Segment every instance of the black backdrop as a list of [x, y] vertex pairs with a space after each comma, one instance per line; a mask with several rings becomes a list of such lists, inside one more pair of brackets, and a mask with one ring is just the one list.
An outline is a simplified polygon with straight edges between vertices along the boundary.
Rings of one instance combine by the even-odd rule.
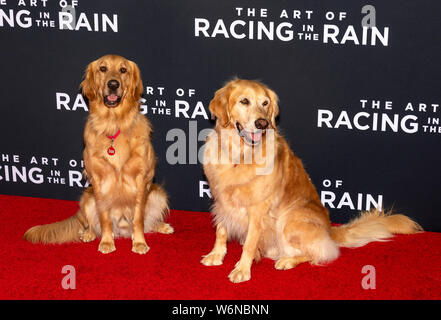
[[[360, 209], [375, 203], [411, 215], [428, 230], [441, 231], [440, 162], [440, 71], [440, 23], [441, 1], [371, 1], [368, 13], [375, 11], [375, 19], [361, 12], [365, 1], [211, 1], [197, 0], [175, 1], [115, 1], [38, 1], [34, 7], [28, 0], [21, 6], [18, 0], [0, 2], [1, 78], [0, 194], [8, 194], [77, 200], [83, 188], [74, 183], [79, 174], [83, 147], [82, 134], [87, 113], [78, 89], [86, 64], [107, 53], [116, 53], [136, 62], [141, 70], [145, 86], [154, 88], [144, 94], [144, 108], [154, 127], [153, 143], [159, 162], [155, 180], [165, 183], [173, 209], [209, 211], [210, 198], [201, 188], [206, 188], [201, 163], [190, 163], [172, 164], [166, 159], [167, 151], [174, 142], [166, 139], [167, 133], [174, 128], [182, 129], [190, 145], [190, 127], [197, 126], [197, 131], [214, 126], [209, 119], [208, 104], [215, 90], [234, 76], [262, 80], [278, 93], [280, 100], [280, 129], [297, 155], [303, 159], [305, 166], [327, 206], [331, 208], [331, 218], [337, 222], [345, 222]], [[74, 6], [78, 30], [68, 30], [59, 13], [66, 4]], [[262, 39], [257, 39], [258, 20], [270, 30], [272, 24], [283, 32], [270, 38], [263, 33]], [[312, 26], [311, 40], [298, 39], [305, 25]], [[325, 35], [325, 28], [340, 30], [335, 42]], [[396, 121], [396, 127], [388, 125], [381, 131], [381, 122], [384, 117]], [[188, 118], [175, 110], [188, 103]], [[379, 33], [375, 45], [370, 41], [373, 28]], [[207, 36], [196, 28], [208, 22]], [[233, 22], [235, 33], [244, 39], [233, 38], [230, 27]], [[320, 115], [327, 117], [332, 113], [331, 121], [320, 121]], [[289, 30], [293, 31], [294, 38], [287, 41]], [[362, 30], [368, 31], [363, 45]], [[250, 20], [255, 25], [250, 37]], [[373, 125], [375, 116], [379, 120], [377, 128]], [[161, 100], [166, 104], [156, 109]], [[370, 27], [362, 29], [362, 21]]]

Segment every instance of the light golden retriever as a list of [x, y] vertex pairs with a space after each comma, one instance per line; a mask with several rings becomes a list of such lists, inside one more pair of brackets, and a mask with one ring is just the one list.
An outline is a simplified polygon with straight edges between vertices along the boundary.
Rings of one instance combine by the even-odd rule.
[[[322, 204], [315, 188], [304, 168], [300, 159], [295, 156], [282, 136], [277, 133], [275, 118], [278, 114], [278, 99], [275, 93], [262, 83], [247, 80], [235, 79], [216, 92], [209, 106], [210, 110], [217, 118], [215, 130], [208, 136], [204, 156], [204, 169], [214, 200], [212, 211], [216, 227], [216, 238], [213, 250], [202, 258], [201, 263], [210, 266], [222, 264], [227, 248], [226, 244], [228, 239], [238, 239], [243, 246], [242, 254], [234, 269], [229, 275], [229, 279], [235, 283], [249, 280], [252, 276], [250, 271], [253, 260], [259, 260], [261, 256], [275, 259], [275, 269], [285, 270], [304, 262], [320, 264], [332, 261], [339, 256], [339, 247], [360, 247], [370, 242], [390, 237], [394, 233], [409, 234], [422, 230], [420, 226], [406, 216], [398, 214], [390, 215], [378, 210], [364, 212], [357, 218], [346, 225], [331, 227], [328, 211]], [[260, 171], [265, 167], [270, 169]]]
[[33, 227], [24, 234], [24, 239], [34, 243], [60, 243], [81, 240], [85, 242], [93, 241], [100, 234], [101, 238], [98, 250], [103, 253], [109, 253], [115, 250], [114, 237], [119, 236], [127, 237], [132, 236], [132, 251], [141, 254], [146, 253], [149, 249], [144, 236], [145, 232], [155, 231], [168, 234], [173, 232], [173, 227], [163, 222], [168, 210], [167, 196], [160, 186], [152, 183], [154, 175], [156, 159], [150, 139], [151, 123], [140, 113], [139, 100], [143, 91], [143, 86], [139, 69], [135, 63], [117, 55], [106, 55], [90, 63], [87, 68], [84, 81], [80, 85], [84, 94], [89, 100], [90, 112], [84, 131], [85, 148], [83, 155], [86, 173], [90, 180], [92, 186], [85, 190], [80, 200], [80, 208], [77, 214], [63, 221], [47, 225]]

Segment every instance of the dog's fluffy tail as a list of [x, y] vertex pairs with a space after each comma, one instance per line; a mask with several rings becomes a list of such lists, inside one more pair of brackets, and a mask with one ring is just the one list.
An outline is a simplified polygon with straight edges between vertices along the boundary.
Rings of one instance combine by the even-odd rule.
[[340, 247], [360, 247], [365, 245], [370, 242], [377, 241], [383, 241], [395, 234], [412, 234], [423, 230], [421, 226], [407, 216], [400, 214], [394, 214], [386, 213], [377, 209], [374, 209], [370, 211], [362, 212], [360, 216], [351, 221], [347, 224], [331, 228], [331, 237]]
[[27, 230], [23, 236], [23, 239], [33, 243], [54, 244], [60, 244], [62, 243], [79, 241], [80, 239], [79, 231], [83, 229], [83, 226], [80, 221], [77, 214], [73, 216], [61, 221], [50, 224], [42, 225], [38, 225], [31, 228]]

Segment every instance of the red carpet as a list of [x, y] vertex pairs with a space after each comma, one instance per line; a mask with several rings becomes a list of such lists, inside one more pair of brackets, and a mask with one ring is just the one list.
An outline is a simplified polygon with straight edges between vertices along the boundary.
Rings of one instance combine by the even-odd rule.
[[[145, 255], [141, 256], [131, 252], [131, 241], [127, 239], [116, 239], [117, 250], [109, 255], [103, 255], [97, 251], [98, 240], [87, 244], [80, 243], [60, 245], [33, 245], [20, 239], [25, 230], [34, 225], [56, 221], [73, 215], [78, 207], [78, 202], [0, 195], [0, 211], [2, 230], [0, 234], [1, 252], [0, 299], [441, 299], [441, 234], [428, 232], [409, 236], [396, 236], [391, 242], [373, 243], [358, 249], [342, 249], [340, 258], [328, 266], [314, 266], [303, 264], [289, 271], [276, 271], [273, 266], [273, 261], [265, 259], [252, 267], [252, 280], [236, 285], [229, 282], [227, 276], [240, 256], [240, 246], [236, 243], [229, 243], [228, 253], [222, 266], [206, 267], [199, 263], [201, 255], [210, 252], [214, 238], [210, 214], [179, 211], [173, 211], [168, 220], [175, 228], [174, 235], [148, 234], [146, 238], [151, 250]], [[76, 270], [76, 290], [62, 290], [61, 281], [64, 276], [61, 272], [63, 265], [73, 265]], [[373, 265], [376, 269], [376, 290], [364, 290], [360, 284], [364, 276], [361, 272], [363, 265]]]

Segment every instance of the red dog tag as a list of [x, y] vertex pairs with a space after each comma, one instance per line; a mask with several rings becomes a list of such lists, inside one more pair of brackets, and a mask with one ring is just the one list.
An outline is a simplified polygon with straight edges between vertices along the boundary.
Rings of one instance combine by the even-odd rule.
[[116, 152], [114, 148], [113, 147], [114, 140], [117, 138], [120, 133], [120, 130], [118, 130], [118, 132], [113, 136], [108, 136], [109, 139], [111, 139], [111, 146], [107, 149], [107, 153], [111, 156], [113, 156]]
[[115, 148], [114, 150], [113, 146], [111, 146], [107, 149], [107, 153], [112, 156], [115, 154]]

